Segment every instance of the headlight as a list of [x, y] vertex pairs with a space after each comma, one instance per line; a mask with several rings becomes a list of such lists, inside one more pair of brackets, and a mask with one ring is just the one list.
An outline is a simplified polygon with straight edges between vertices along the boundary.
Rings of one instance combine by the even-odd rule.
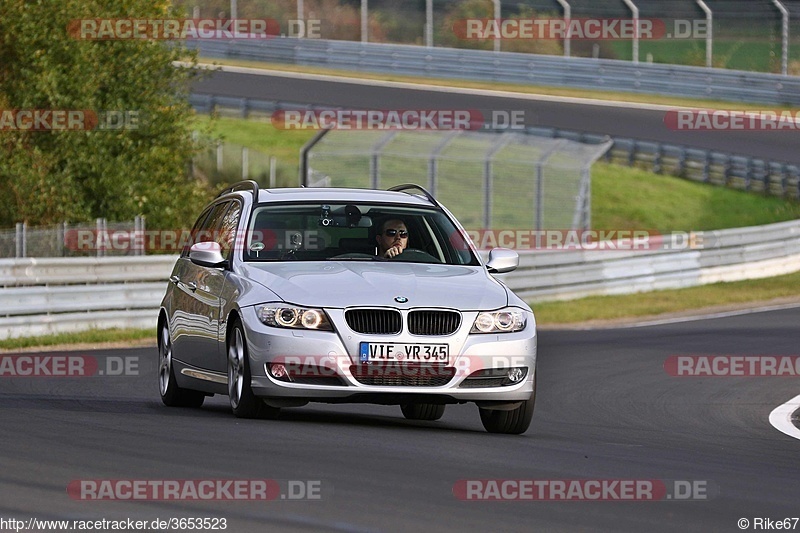
[[523, 330], [526, 326], [527, 321], [525, 312], [517, 308], [507, 308], [496, 311], [486, 312], [479, 313], [469, 333], [499, 333], [514, 332]]
[[324, 312], [320, 309], [312, 309], [288, 306], [263, 306], [258, 309], [258, 318], [265, 324], [269, 326], [287, 328], [319, 330], [332, 331], [333, 329]]

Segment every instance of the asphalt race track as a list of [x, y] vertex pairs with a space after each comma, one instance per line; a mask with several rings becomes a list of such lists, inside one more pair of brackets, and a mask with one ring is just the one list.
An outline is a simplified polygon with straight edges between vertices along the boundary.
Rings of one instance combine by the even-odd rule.
[[[0, 387], [0, 517], [76, 520], [225, 517], [230, 531], [739, 531], [737, 520], [742, 519], [800, 517], [800, 442], [775, 430], [768, 422], [769, 411], [798, 394], [798, 377], [672, 377], [663, 366], [671, 355], [797, 355], [800, 308], [732, 317], [639, 328], [584, 331], [546, 331], [540, 332], [537, 406], [532, 428], [521, 437], [484, 434], [474, 405], [450, 406], [440, 422], [406, 422], [397, 407], [312, 405], [283, 411], [280, 421], [235, 419], [222, 396], [210, 399], [202, 409], [163, 407], [156, 391], [156, 348], [73, 353], [96, 358], [100, 369], [121, 368], [119, 361], [127, 361], [129, 375], [80, 377], [1, 377]], [[461, 501], [453, 495], [458, 480], [635, 480], [688, 481], [704, 488], [693, 501]], [[272, 479], [283, 489], [292, 481], [317, 481], [321, 499], [256, 501], [84, 501], [66, 488], [78, 480], [187, 480], [231, 480]]]
[[[357, 109], [458, 109], [483, 111], [485, 117], [491, 116], [490, 111], [524, 111], [525, 125], [530, 126], [551, 127], [710, 149], [738, 155], [748, 155], [781, 162], [800, 164], [800, 153], [797, 149], [798, 132], [794, 130], [749, 132], [745, 131], [727, 131], [709, 132], [671, 131], [664, 123], [665, 110], [642, 109], [623, 103], [600, 105], [589, 103], [574, 103], [488, 95], [476, 95], [418, 89], [381, 87], [372, 84], [296, 78], [280, 76], [218, 71], [196, 83], [193, 90], [196, 93]], [[725, 108], [725, 103], [716, 107]]]

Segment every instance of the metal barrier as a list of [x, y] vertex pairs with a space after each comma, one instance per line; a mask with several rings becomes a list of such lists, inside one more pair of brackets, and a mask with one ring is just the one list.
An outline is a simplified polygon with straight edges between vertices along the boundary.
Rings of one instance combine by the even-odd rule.
[[[606, 154], [606, 161], [637, 166], [659, 173], [737, 189], [756, 191], [789, 198], [800, 198], [800, 166], [788, 163], [684, 146], [625, 138], [611, 137], [612, 147]], [[330, 107], [287, 102], [258, 100], [203, 94], [192, 94], [189, 101], [198, 112], [210, 113], [220, 108], [236, 110], [241, 116], [246, 117], [252, 112], [270, 113], [278, 110], [311, 109], [315, 110], [334, 109]], [[601, 135], [550, 128], [532, 127], [524, 130], [529, 134], [547, 137], [561, 138], [592, 144], [601, 144], [609, 138]]]
[[0, 339], [24, 336], [36, 336], [92, 329], [123, 328], [156, 328], [157, 308], [166, 288], [166, 281], [176, 260], [177, 256], [127, 256], [129, 257], [0, 259], [0, 335]]
[[446, 78], [615, 91], [778, 105], [800, 105], [800, 77], [700, 67], [629, 62], [617, 60], [551, 56], [520, 53], [412, 46], [311, 39], [273, 39], [269, 40], [211, 40], [189, 41], [203, 57], [233, 59], [324, 67], [347, 70], [439, 78]]
[[[521, 251], [521, 266], [512, 273], [497, 276], [522, 297], [535, 301], [579, 298], [592, 295], [619, 294], [688, 287], [718, 282], [761, 278], [800, 271], [800, 220], [764, 226], [703, 232], [694, 235], [694, 248], [674, 238], [650, 251]], [[8, 288], [0, 290], [0, 338], [37, 335], [94, 328], [127, 327], [155, 327], [158, 307], [176, 256], [98, 258], [10, 259], [0, 260], [0, 282]]]
[[522, 297], [533, 301], [562, 300], [598, 295], [623, 294], [690, 287], [720, 282], [728, 282], [769, 277], [800, 271], [800, 220], [762, 226], [701, 232], [694, 234], [695, 248], [684, 242], [667, 241], [662, 249], [647, 251], [615, 251], [587, 250], [556, 252], [522, 252], [519, 269], [499, 277]]

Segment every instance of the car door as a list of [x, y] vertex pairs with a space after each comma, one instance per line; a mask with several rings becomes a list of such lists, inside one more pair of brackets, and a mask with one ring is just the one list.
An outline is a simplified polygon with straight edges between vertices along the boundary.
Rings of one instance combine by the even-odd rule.
[[184, 362], [191, 352], [192, 338], [193, 333], [192, 298], [185, 281], [191, 263], [188, 257], [189, 249], [199, 234], [213, 208], [209, 207], [202, 212], [192, 228], [189, 240], [183, 249], [170, 278], [170, 282], [173, 286], [169, 290], [168, 318], [173, 348], [173, 357]]
[[[185, 256], [180, 257], [176, 281], [175, 326], [176, 331], [173, 335], [173, 347], [176, 358], [192, 366], [203, 369], [210, 369], [217, 353], [217, 326], [219, 319], [219, 298], [224, 280], [223, 270], [199, 266], [190, 261], [187, 250]], [[192, 243], [213, 241], [219, 238], [218, 234], [222, 221], [232, 202], [228, 201], [213, 205], [200, 227], [193, 230]]]
[[204, 279], [206, 292], [204, 296], [203, 303], [209, 320], [202, 325], [205, 329], [204, 341], [214, 344], [214, 348], [204, 349], [204, 356], [208, 354], [208, 359], [203, 363], [209, 366], [203, 367], [219, 372], [227, 373], [227, 351], [224, 343], [225, 335], [224, 329], [226, 324], [223, 310], [227, 308], [232, 296], [224, 291], [230, 292], [228, 278], [231, 274], [230, 268], [235, 246], [237, 242], [237, 229], [243, 208], [239, 201], [231, 201], [230, 206], [214, 229], [215, 241], [220, 245], [222, 254], [228, 265], [225, 269], [213, 269], [207, 268]]

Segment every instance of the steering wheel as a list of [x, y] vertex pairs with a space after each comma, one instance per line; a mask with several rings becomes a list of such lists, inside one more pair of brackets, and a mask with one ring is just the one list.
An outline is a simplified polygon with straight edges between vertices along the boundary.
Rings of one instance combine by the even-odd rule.
[[407, 248], [400, 254], [388, 260], [393, 261], [418, 262], [431, 263], [442, 263], [441, 260], [422, 250], [413, 248]]
[[350, 252], [348, 253], [340, 254], [329, 258], [330, 260], [341, 259], [361, 259], [384, 260], [388, 260], [382, 257], [378, 257], [372, 254], [363, 253], [359, 252]]

